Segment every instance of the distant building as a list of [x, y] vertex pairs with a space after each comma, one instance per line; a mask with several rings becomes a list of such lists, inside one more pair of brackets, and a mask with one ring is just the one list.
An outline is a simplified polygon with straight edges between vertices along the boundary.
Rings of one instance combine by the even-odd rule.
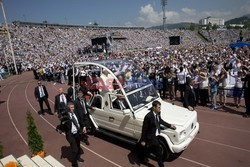
[[219, 18], [207, 17], [208, 18], [204, 18], [199, 21], [199, 24], [202, 25], [208, 25], [210, 22], [212, 25], [216, 25], [215, 24], [219, 26], [224, 26], [224, 19]]

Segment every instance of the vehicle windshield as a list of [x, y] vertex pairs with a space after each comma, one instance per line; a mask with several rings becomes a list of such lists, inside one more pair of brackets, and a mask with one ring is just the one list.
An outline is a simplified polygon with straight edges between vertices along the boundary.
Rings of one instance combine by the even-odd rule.
[[150, 85], [148, 85], [141, 89], [136, 90], [138, 91], [132, 92], [128, 95], [127, 94], [128, 99], [130, 102], [130, 103], [134, 110], [135, 111], [145, 105], [153, 101], [158, 98], [159, 98], [159, 97], [155, 89], [152, 84]]
[[114, 60], [110, 60], [96, 61], [96, 63], [100, 64], [107, 67], [110, 70], [115, 74], [118, 79], [124, 89], [126, 93], [128, 93], [137, 89], [139, 89], [146, 86], [147, 85], [151, 84], [150, 80], [148, 78], [145, 73], [143, 73], [141, 69], [136, 65], [132, 62], [125, 59], [116, 59]]

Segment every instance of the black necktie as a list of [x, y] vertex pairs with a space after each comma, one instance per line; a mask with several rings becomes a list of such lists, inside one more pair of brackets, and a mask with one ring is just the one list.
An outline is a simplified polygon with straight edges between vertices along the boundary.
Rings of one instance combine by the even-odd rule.
[[159, 135], [160, 133], [160, 128], [159, 117], [156, 113], [155, 119], [156, 127], [158, 131]]
[[196, 101], [196, 96], [193, 88], [191, 88], [194, 98], [194, 101]]
[[83, 110], [84, 114], [87, 114], [87, 112], [84, 100], [82, 98], [81, 103], [82, 106], [84, 111]]
[[73, 123], [76, 127], [78, 130], [79, 127], [77, 121], [75, 117], [75, 114], [72, 114], [72, 119]]

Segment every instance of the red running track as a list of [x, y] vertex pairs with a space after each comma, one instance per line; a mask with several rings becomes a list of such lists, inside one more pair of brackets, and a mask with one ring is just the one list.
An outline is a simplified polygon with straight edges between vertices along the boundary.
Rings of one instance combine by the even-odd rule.
[[[241, 114], [245, 111], [244, 104], [244, 100], [242, 99], [241, 107], [237, 108], [231, 105], [232, 99], [228, 97], [228, 107], [213, 111], [206, 107], [197, 107], [198, 116], [198, 120], [200, 124], [200, 132], [191, 144], [181, 155], [171, 156], [171, 159], [165, 162], [165, 166], [180, 167], [194, 167], [199, 166], [210, 167], [250, 167], [250, 118], [243, 118]], [[0, 100], [0, 140], [4, 147], [4, 155], [12, 154], [17, 157], [24, 154], [31, 155], [27, 145], [26, 115], [26, 111], [30, 110], [36, 122], [39, 131], [43, 138], [45, 151], [48, 155], [52, 155], [63, 164], [68, 167], [70, 166], [70, 150], [69, 145], [64, 136], [55, 132], [55, 126], [59, 124], [57, 116], [52, 116], [47, 114], [43, 116], [38, 115], [39, 105], [34, 96], [34, 89], [37, 84], [33, 77], [32, 72], [26, 72], [21, 75], [12, 76], [5, 80], [0, 82], [1, 87]], [[133, 166], [145, 166], [139, 163], [134, 146], [129, 145], [99, 134], [97, 137], [93, 136], [89, 136], [90, 146], [81, 144], [84, 153], [81, 157], [86, 161], [79, 166], [98, 167], [122, 166], [126, 167]], [[54, 103], [54, 98], [57, 93], [57, 88], [62, 87], [67, 91], [67, 85], [58, 84], [54, 85], [50, 82], [44, 82], [49, 92], [49, 100], [52, 110]], [[157, 166], [157, 164], [154, 160], [150, 160], [146, 166]], [[175, 105], [182, 105], [177, 100]]]

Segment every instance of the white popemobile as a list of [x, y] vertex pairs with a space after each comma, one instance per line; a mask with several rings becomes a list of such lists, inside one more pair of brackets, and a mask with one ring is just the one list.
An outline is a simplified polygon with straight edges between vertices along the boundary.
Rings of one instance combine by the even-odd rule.
[[[197, 111], [189, 111], [188, 109], [178, 106], [172, 104], [162, 100], [157, 93], [154, 87], [148, 78], [137, 65], [136, 65], [130, 61], [121, 59], [116, 59], [114, 60], [103, 60], [91, 62], [85, 62], [75, 63], [73, 67], [84, 67], [88, 69], [90, 73], [94, 74], [98, 77], [105, 71], [109, 73], [109, 77], [106, 84], [105, 82], [100, 85], [105, 86], [100, 94], [96, 94], [89, 100], [88, 104], [96, 108], [96, 110], [90, 110], [90, 118], [96, 131], [101, 132], [127, 142], [137, 143], [139, 141], [141, 134], [143, 121], [145, 116], [149, 111], [152, 106], [152, 102], [155, 100], [161, 101], [161, 118], [168, 123], [176, 125], [176, 130], [173, 130], [162, 127], [161, 133], [159, 134], [160, 142], [164, 150], [164, 155], [166, 159], [169, 157], [170, 153], [179, 153], [187, 148], [198, 132], [199, 130], [199, 124], [197, 121]], [[114, 103], [119, 97], [122, 97], [125, 104], [120, 107], [122, 108], [117, 107]], [[93, 79], [93, 74], [90, 78], [91, 82]], [[101, 79], [97, 78], [100, 84]], [[112, 83], [112, 85], [108, 84]]]

